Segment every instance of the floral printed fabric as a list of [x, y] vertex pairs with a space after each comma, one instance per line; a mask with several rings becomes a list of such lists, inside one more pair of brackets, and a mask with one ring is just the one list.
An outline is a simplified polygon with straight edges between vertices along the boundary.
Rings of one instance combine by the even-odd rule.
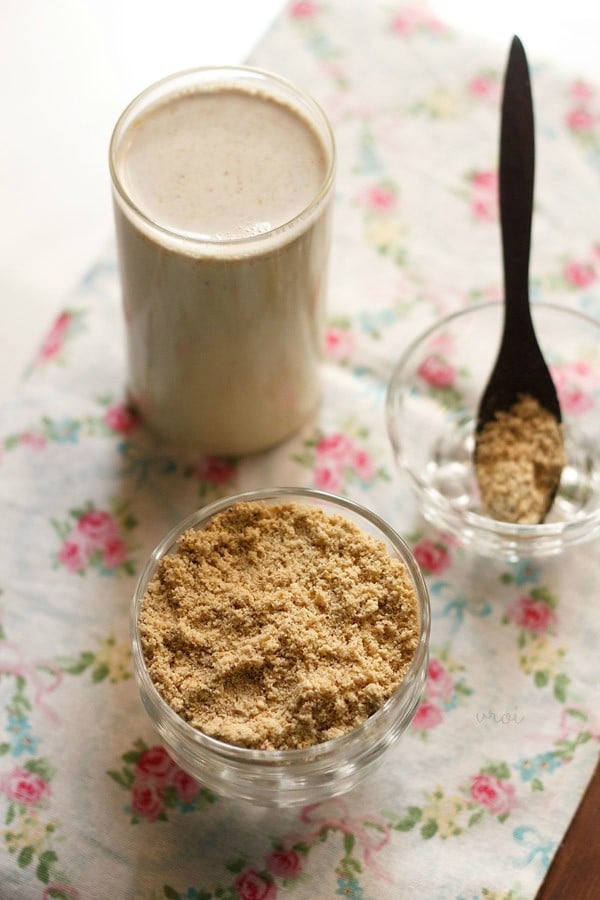
[[[48, 330], [24, 381], [0, 415], [1, 566], [0, 575], [0, 895], [3, 900], [165, 900], [264, 900], [313, 898], [515, 900], [534, 897], [594, 768], [600, 732], [597, 696], [600, 631], [595, 601], [600, 583], [600, 552], [594, 544], [539, 563], [497, 564], [461, 550], [451, 537], [424, 525], [405, 482], [394, 469], [382, 418], [385, 386], [395, 360], [411, 338], [441, 315], [501, 292], [497, 193], [497, 141], [501, 76], [507, 49], [471, 40], [450, 30], [423, 6], [348, 0], [293, 1], [252, 57], [252, 63], [278, 71], [316, 95], [332, 118], [339, 154], [337, 206], [324, 371], [324, 400], [318, 418], [287, 444], [251, 460], [177, 456], [150, 441], [124, 399], [125, 367], [117, 274], [112, 251], [104, 255]], [[235, 491], [278, 484], [314, 485], [346, 494], [388, 518], [411, 544], [428, 580], [434, 617], [427, 688], [413, 724], [380, 772], [348, 796], [294, 810], [266, 811], [222, 800], [184, 775], [162, 749], [137, 698], [128, 646], [128, 614], [135, 578], [145, 558], [169, 527], [203, 503]], [[539, 148], [531, 286], [536, 295], [600, 316], [600, 224], [593, 204], [582, 201], [597, 191], [600, 166], [600, 89], [531, 61]], [[563, 400], [576, 410], [600, 403], [600, 384], [584, 361], [577, 370], [557, 373]], [[424, 367], [423, 377], [435, 386], [452, 387], [454, 375], [441, 350]]]

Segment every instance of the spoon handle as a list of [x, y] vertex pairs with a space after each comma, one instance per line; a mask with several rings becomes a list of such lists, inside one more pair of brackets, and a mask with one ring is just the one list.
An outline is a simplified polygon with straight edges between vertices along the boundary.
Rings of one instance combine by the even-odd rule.
[[529, 266], [535, 161], [533, 105], [528, 65], [523, 45], [516, 35], [512, 41], [505, 77], [501, 121], [499, 177], [500, 209], [505, 289], [505, 324], [520, 330], [533, 330], [529, 306]]

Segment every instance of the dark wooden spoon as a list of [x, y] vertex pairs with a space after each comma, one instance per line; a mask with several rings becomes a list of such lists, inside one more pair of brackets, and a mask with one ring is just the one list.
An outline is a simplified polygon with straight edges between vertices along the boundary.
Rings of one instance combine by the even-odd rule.
[[[554, 383], [537, 340], [531, 315], [529, 299], [529, 266], [535, 161], [533, 107], [528, 65], [522, 42], [515, 36], [512, 42], [505, 75], [501, 119], [499, 179], [500, 210], [504, 276], [504, 323], [499, 351], [490, 377], [481, 399], [477, 417], [475, 459], [477, 459], [477, 442], [484, 427], [495, 418], [497, 412], [510, 410], [522, 396], [532, 397], [560, 423], [561, 411]], [[560, 476], [559, 472], [556, 486], [549, 493], [548, 509], [552, 502]]]

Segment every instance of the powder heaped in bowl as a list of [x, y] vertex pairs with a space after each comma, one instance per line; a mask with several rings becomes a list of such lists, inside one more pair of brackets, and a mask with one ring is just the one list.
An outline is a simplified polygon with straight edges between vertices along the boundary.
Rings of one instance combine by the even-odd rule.
[[140, 639], [148, 671], [157, 689], [172, 709], [196, 729], [230, 744], [261, 749], [288, 749], [305, 747], [338, 737], [359, 725], [389, 698], [408, 670], [418, 645], [419, 621], [414, 585], [402, 562], [391, 557], [384, 545], [342, 516], [299, 503], [266, 504], [240, 502], [214, 517], [203, 529], [184, 532], [175, 551], [161, 560], [146, 592], [139, 616]]

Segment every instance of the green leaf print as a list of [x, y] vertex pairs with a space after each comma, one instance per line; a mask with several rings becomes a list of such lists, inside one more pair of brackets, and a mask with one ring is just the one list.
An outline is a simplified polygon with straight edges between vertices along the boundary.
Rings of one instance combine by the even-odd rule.
[[547, 672], [543, 671], [537, 671], [534, 675], [534, 682], [537, 687], [545, 687], [549, 680]]
[[42, 853], [39, 858], [38, 865], [36, 869], [36, 877], [45, 884], [48, 884], [50, 877], [50, 871], [51, 867], [58, 859], [57, 854], [53, 851], [49, 850]]
[[355, 844], [355, 838], [353, 834], [345, 833], [343, 840], [343, 844], [346, 855], [351, 855]]
[[565, 703], [567, 698], [567, 688], [570, 682], [570, 678], [564, 673], [557, 675], [554, 681], [554, 688], [553, 690], [555, 698], [561, 703]]
[[542, 602], [549, 606], [551, 609], [555, 609], [557, 605], [557, 598], [545, 587], [537, 587], [532, 589], [530, 593], [533, 598]]
[[483, 817], [485, 813], [484, 809], [480, 809], [472, 814], [469, 819], [467, 823], [468, 827], [470, 827], [478, 823]]
[[164, 896], [169, 900], [182, 900], [180, 893], [173, 888], [168, 885], [164, 885], [163, 890]]
[[109, 770], [107, 773], [117, 784], [126, 789], [129, 790], [133, 787], [134, 781], [134, 774], [129, 770], [124, 770], [121, 772], [114, 770]]
[[94, 661], [95, 657], [95, 654], [89, 651], [83, 651], [75, 661], [68, 661], [58, 660], [66, 673], [74, 675], [79, 675], [86, 671]]
[[408, 808], [406, 816], [398, 821], [394, 826], [395, 829], [401, 831], [408, 831], [412, 829], [421, 818], [422, 812], [419, 807], [412, 806]]
[[229, 862], [225, 866], [228, 870], [235, 874], [238, 874], [242, 872], [246, 865], [246, 861], [243, 857]]
[[108, 676], [109, 672], [109, 668], [107, 664], [103, 663], [95, 668], [92, 673], [92, 683], [98, 683], [104, 680]]
[[500, 763], [491, 763], [485, 766], [481, 770], [481, 774], [486, 775], [490, 775], [502, 780], [510, 779], [511, 775], [510, 768], [504, 761]]
[[34, 848], [30, 846], [25, 846], [19, 854], [17, 861], [20, 868], [24, 868], [31, 864], [33, 858], [34, 852]]
[[424, 839], [428, 839], [433, 837], [436, 833], [438, 829], [438, 824], [433, 819], [429, 819], [421, 828], [421, 834]]
[[[112, 634], [102, 639], [98, 638], [98, 651], [83, 651], [77, 656], [71, 658], [67, 657], [58, 657], [57, 662], [59, 667], [67, 674], [75, 676], [90, 672], [92, 684], [97, 684], [109, 678], [113, 684], [127, 680], [131, 677], [131, 652], [128, 643], [118, 643]], [[55, 672], [54, 668], [46, 667], [46, 671], [51, 674]]]
[[40, 776], [44, 781], [49, 782], [53, 777], [55, 773], [54, 767], [45, 759], [41, 758], [37, 758], [28, 761], [24, 764], [24, 768], [29, 772]]

